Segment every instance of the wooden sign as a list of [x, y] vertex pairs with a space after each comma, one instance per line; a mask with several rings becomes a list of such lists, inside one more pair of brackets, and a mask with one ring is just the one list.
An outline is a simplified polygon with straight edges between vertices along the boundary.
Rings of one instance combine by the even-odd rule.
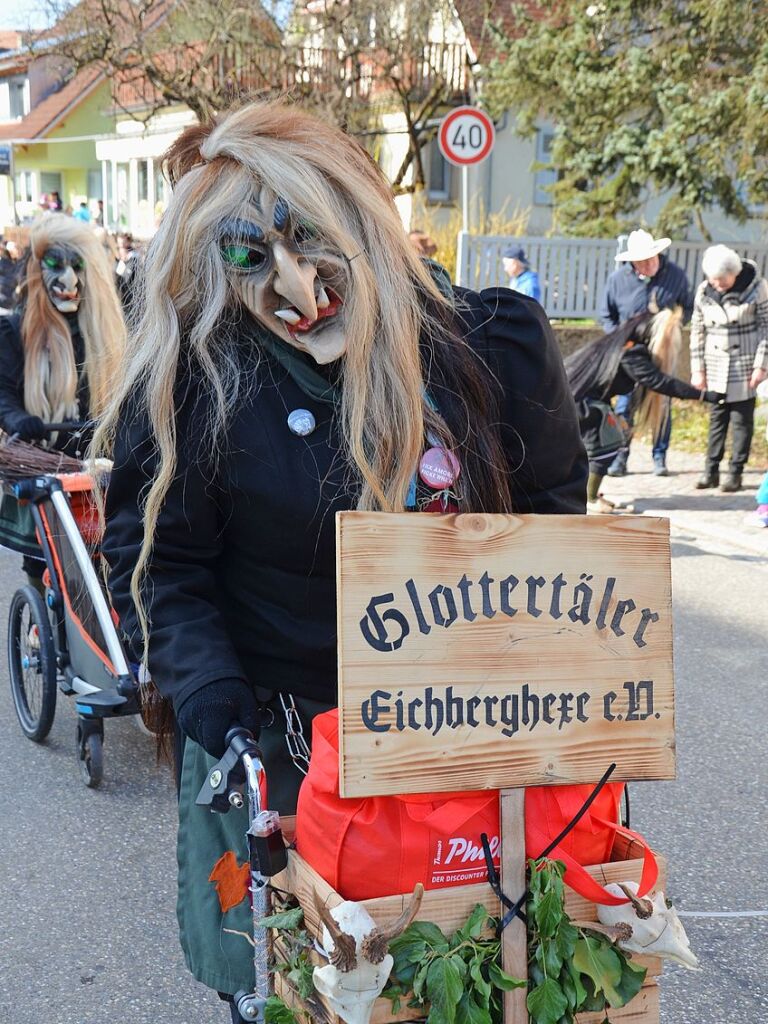
[[422, 515], [346, 512], [337, 514], [339, 690], [340, 714], [340, 792], [346, 796], [465, 790], [597, 781], [611, 762], [618, 764], [613, 779], [670, 779], [675, 773], [670, 557], [668, 520], [637, 516]]

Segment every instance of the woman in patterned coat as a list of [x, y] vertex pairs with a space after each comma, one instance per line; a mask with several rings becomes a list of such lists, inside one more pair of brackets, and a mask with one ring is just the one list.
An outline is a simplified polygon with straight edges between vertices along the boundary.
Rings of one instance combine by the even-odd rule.
[[724, 453], [729, 421], [732, 425], [732, 443], [729, 473], [720, 489], [725, 492], [740, 491], [743, 469], [749, 457], [753, 428], [756, 388], [768, 375], [768, 282], [760, 276], [754, 262], [740, 259], [737, 253], [724, 245], [715, 245], [705, 251], [702, 262], [705, 279], [699, 286], [695, 296], [690, 338], [692, 383], [695, 387], [708, 389], [725, 394], [725, 403], [711, 408], [705, 472], [696, 484], [699, 489], [714, 488], [720, 484], [719, 465]]

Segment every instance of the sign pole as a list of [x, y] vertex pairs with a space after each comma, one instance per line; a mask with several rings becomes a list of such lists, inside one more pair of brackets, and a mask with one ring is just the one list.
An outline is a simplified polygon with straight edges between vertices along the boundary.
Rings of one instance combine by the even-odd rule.
[[[524, 815], [525, 789], [505, 789], [500, 792], [501, 889], [511, 900], [517, 901], [526, 889], [526, 860]], [[516, 916], [502, 932], [501, 943], [502, 969], [510, 976], [521, 979], [527, 979], [527, 928], [525, 922]], [[528, 1024], [527, 1002], [527, 987], [521, 987], [504, 993], [504, 1024]], [[503, 917], [505, 911], [503, 904], [500, 912]]]
[[469, 232], [469, 197], [468, 174], [468, 167], [465, 163], [462, 167], [462, 231], [466, 233]]
[[[479, 164], [487, 158], [493, 148], [495, 140], [495, 129], [492, 121], [484, 111], [474, 107], [462, 106], [450, 111], [443, 119], [438, 130], [438, 146], [445, 160], [454, 166], [461, 167], [461, 187], [462, 229], [457, 242], [457, 266], [463, 257], [462, 247], [462, 235], [465, 239], [470, 229], [469, 166]], [[464, 284], [470, 283], [460, 279], [461, 270], [457, 270], [457, 279]]]

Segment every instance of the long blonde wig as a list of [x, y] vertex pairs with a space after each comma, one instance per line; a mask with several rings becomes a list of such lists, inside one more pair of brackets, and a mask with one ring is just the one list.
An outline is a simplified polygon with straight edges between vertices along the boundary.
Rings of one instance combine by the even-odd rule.
[[[648, 349], [655, 364], [662, 372], [670, 376], [675, 376], [682, 343], [682, 308], [678, 306], [673, 309], [665, 309], [653, 314], [646, 327]], [[639, 429], [649, 428], [654, 438], [658, 438], [668, 415], [668, 402], [666, 396], [644, 388], [635, 412], [635, 421]]]
[[45, 421], [59, 422], [77, 417], [77, 370], [69, 328], [66, 319], [54, 306], [44, 285], [40, 262], [52, 246], [65, 246], [75, 251], [83, 260], [85, 286], [77, 317], [84, 344], [85, 361], [83, 371], [87, 379], [91, 402], [89, 415], [99, 417], [105, 409], [119, 369], [125, 348], [126, 329], [112, 271], [103, 249], [89, 227], [63, 214], [52, 214], [44, 217], [32, 228], [25, 280], [24, 310], [21, 325], [21, 332], [24, 350], [24, 407]]
[[145, 639], [149, 630], [140, 595], [159, 515], [176, 469], [175, 383], [187, 360], [195, 364], [213, 401], [207, 437], [216, 449], [241, 386], [240, 369], [233, 349], [227, 347], [228, 325], [237, 320], [237, 304], [220, 253], [221, 226], [228, 218], [242, 216], [261, 187], [267, 189], [312, 223], [320, 237], [346, 259], [345, 316], [348, 341], [342, 380], [341, 423], [350, 464], [359, 481], [359, 509], [401, 510], [429, 428], [448, 447], [455, 443], [444, 419], [427, 404], [419, 341], [438, 332], [435, 309], [449, 319], [450, 307], [407, 239], [386, 182], [378, 168], [352, 138], [292, 106], [277, 102], [250, 104], [219, 117], [214, 124], [189, 128], [167, 154], [166, 169], [175, 190], [147, 256], [138, 320], [133, 326], [126, 369], [117, 381], [95, 441], [95, 450], [109, 455], [120, 410], [129, 396], [140, 396], [157, 452], [157, 470], [143, 498], [145, 536], [132, 580], [132, 593]]

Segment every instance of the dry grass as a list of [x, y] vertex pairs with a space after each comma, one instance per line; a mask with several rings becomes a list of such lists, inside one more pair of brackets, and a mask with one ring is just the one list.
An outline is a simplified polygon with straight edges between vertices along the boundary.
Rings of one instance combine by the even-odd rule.
[[[709, 415], [709, 407], [691, 402], [680, 402], [674, 401], [672, 409], [673, 421], [672, 446], [681, 450], [704, 455], [706, 450]], [[768, 419], [768, 405], [758, 403], [755, 418], [755, 428], [750, 452], [749, 467], [761, 470], [768, 469], [768, 440], [766, 436], [766, 427]], [[726, 444], [730, 445], [730, 436]], [[727, 446], [726, 453], [730, 450]]]
[[[434, 258], [445, 267], [455, 281], [457, 238], [462, 226], [462, 211], [457, 207], [451, 207], [447, 218], [443, 207], [426, 207], [418, 217], [419, 227], [432, 237], [437, 246], [437, 252]], [[530, 208], [523, 208], [517, 205], [510, 209], [508, 200], [498, 212], [488, 213], [484, 203], [480, 201], [475, 204], [475, 215], [473, 219], [473, 234], [500, 236], [521, 236], [526, 234], [530, 215]]]

